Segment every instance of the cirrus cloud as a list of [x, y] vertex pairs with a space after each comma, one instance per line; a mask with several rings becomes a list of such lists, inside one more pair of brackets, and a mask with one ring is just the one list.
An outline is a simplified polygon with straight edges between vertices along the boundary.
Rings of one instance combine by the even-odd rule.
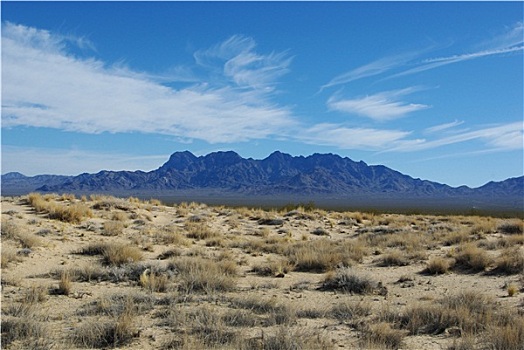
[[205, 83], [196, 83], [184, 89], [175, 89], [162, 85], [155, 79], [122, 67], [108, 66], [101, 61], [91, 58], [78, 58], [68, 52], [64, 37], [46, 31], [5, 22], [2, 27], [2, 58], [3, 82], [2, 127], [26, 126], [47, 127], [84, 133], [123, 132], [159, 133], [179, 137], [200, 139], [212, 143], [246, 141], [252, 139], [267, 138], [285, 128], [295, 125], [296, 121], [289, 109], [272, 102], [266, 90], [257, 89], [261, 86], [271, 87], [277, 78], [286, 72], [290, 61], [284, 54], [259, 54], [254, 52], [254, 40], [236, 36], [221, 44], [218, 57], [228, 60], [216, 62], [234, 82], [225, 85], [211, 86]]

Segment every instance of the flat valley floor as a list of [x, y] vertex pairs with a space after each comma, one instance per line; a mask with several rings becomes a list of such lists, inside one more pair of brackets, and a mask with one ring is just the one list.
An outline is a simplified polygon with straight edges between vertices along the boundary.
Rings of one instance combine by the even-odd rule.
[[327, 211], [315, 208], [291, 207], [276, 211], [185, 203], [167, 206], [156, 200], [124, 199], [106, 196], [43, 195], [34, 193], [27, 196], [2, 197], [1, 270], [2, 349], [325, 349], [524, 349], [524, 225], [522, 219], [464, 216], [402, 215]]

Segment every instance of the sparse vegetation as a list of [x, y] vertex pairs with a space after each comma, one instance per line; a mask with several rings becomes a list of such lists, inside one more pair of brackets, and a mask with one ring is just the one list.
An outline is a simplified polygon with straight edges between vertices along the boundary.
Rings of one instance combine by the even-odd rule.
[[[213, 207], [193, 202], [164, 206], [157, 200], [124, 199], [102, 195], [34, 194], [17, 198], [3, 198], [2, 227], [2, 349], [98, 348], [157, 349], [419, 349], [432, 342], [450, 350], [480, 349], [523, 350], [524, 322], [521, 297], [524, 286], [524, 236], [521, 219], [501, 219], [477, 216], [411, 215], [328, 211], [300, 204], [277, 210]], [[69, 211], [79, 204], [89, 210], [79, 216], [53, 215], [51, 209]]]

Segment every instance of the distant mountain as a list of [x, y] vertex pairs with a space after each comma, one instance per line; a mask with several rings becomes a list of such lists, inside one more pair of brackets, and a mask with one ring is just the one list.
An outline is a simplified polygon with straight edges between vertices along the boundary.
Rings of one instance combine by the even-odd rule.
[[465, 186], [455, 188], [435, 182], [413, 178], [381, 165], [372, 166], [333, 154], [314, 154], [306, 157], [300, 156], [295, 157], [276, 151], [263, 160], [245, 159], [234, 152], [217, 152], [198, 157], [186, 151], [173, 153], [167, 162], [157, 169], [149, 172], [137, 171], [104, 171], [94, 174], [85, 173], [74, 177], [45, 175], [30, 177], [26, 177], [18, 173], [10, 173], [2, 176], [2, 190], [14, 187], [33, 187], [32, 190], [55, 192], [150, 192], [160, 193], [199, 190], [212, 190], [248, 196], [335, 196], [339, 198], [360, 196], [370, 198], [374, 196], [401, 198], [405, 197], [416, 198], [496, 198], [510, 197], [519, 204], [519, 198], [524, 198], [524, 176], [499, 182], [491, 182], [481, 187], [473, 189]]
[[10, 172], [1, 176], [1, 181], [2, 195], [15, 195], [23, 193], [27, 193], [43, 186], [58, 186], [73, 177], [72, 176], [50, 175], [40, 175], [29, 177], [17, 172]]

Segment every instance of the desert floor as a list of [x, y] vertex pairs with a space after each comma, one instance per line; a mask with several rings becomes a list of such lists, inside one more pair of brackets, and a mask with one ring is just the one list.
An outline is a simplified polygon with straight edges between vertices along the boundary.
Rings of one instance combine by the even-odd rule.
[[524, 349], [524, 237], [522, 220], [469, 216], [442, 216], [331, 212], [309, 207], [291, 207], [271, 211], [243, 208], [213, 207], [191, 202], [167, 207], [156, 200], [121, 199], [116, 197], [31, 194], [23, 197], [2, 197], [1, 270], [2, 349], [60, 349], [95, 348], [152, 349]]

